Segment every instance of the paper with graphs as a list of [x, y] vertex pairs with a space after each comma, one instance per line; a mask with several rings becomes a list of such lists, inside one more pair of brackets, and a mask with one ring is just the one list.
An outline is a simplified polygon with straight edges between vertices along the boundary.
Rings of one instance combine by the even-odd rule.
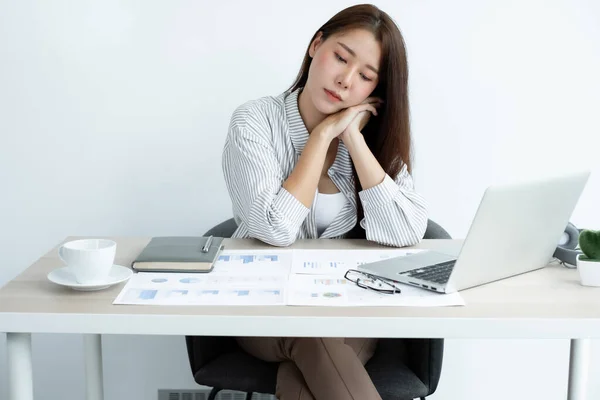
[[379, 250], [293, 250], [292, 265], [291, 274], [328, 275], [343, 276], [348, 269], [355, 269], [360, 265], [390, 258], [404, 256], [422, 251], [418, 250], [392, 249], [386, 250], [377, 249]]
[[465, 305], [464, 301], [460, 293], [446, 294], [441, 294], [407, 285], [397, 284], [401, 290], [401, 294], [383, 294], [358, 287], [355, 283], [335, 275], [322, 275], [292, 274], [289, 278], [286, 305], [309, 306], [406, 306], [425, 307], [444, 306]]
[[285, 294], [291, 263], [292, 252], [288, 250], [278, 251], [242, 251], [231, 250], [222, 252], [210, 273], [154, 273], [138, 272], [131, 277], [113, 304], [182, 305], [285, 305]]
[[406, 285], [399, 284], [402, 294], [383, 294], [361, 288], [343, 277], [347, 269], [356, 269], [359, 265], [392, 257], [401, 257], [421, 250], [391, 249], [387, 250], [304, 250], [275, 249], [271, 250], [228, 250], [221, 253], [211, 273], [137, 273], [132, 276], [112, 304], [161, 305], [285, 305], [310, 306], [448, 306], [465, 304], [460, 294], [440, 294]]

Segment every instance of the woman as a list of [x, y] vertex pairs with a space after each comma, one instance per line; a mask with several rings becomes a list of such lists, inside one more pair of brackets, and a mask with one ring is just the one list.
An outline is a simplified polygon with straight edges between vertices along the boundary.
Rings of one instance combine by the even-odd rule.
[[[401, 247], [415, 244], [423, 238], [427, 223], [425, 200], [414, 189], [411, 173], [409, 110], [407, 86], [408, 72], [404, 42], [396, 25], [386, 13], [371, 5], [358, 5], [342, 10], [321, 27], [312, 38], [296, 81], [289, 90], [276, 97], [265, 97], [245, 103], [234, 111], [223, 153], [223, 170], [238, 227], [232, 237], [252, 237], [276, 246], [288, 246], [299, 238], [364, 238], [385, 245]], [[375, 352], [376, 339], [293, 338], [237, 338], [238, 343], [246, 352], [267, 361], [280, 362], [277, 379], [277, 398], [285, 400], [381, 399], [363, 366]]]

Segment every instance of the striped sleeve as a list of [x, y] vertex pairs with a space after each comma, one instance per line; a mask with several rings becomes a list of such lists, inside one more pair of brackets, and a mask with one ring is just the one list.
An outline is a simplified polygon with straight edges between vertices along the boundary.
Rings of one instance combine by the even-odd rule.
[[296, 240], [301, 226], [310, 210], [286, 190], [282, 185], [285, 179], [281, 166], [277, 159], [267, 121], [261, 124], [260, 116], [238, 108], [233, 114], [223, 152], [222, 164], [225, 180], [232, 202], [234, 216], [239, 225], [243, 225], [249, 236], [275, 246], [289, 246]]
[[428, 217], [425, 199], [415, 191], [412, 178], [405, 165], [394, 180], [387, 173], [384, 180], [377, 185], [358, 193], [364, 210], [364, 218], [361, 222], [361, 226], [365, 229], [367, 239], [385, 245], [398, 247], [411, 246], [420, 242], [426, 230]]

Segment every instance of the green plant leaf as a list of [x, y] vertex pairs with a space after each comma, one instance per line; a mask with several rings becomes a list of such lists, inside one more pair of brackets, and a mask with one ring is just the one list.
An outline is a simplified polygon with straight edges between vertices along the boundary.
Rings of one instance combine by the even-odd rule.
[[579, 236], [579, 245], [582, 251], [588, 258], [596, 260], [600, 260], [600, 230], [595, 231], [593, 230], [583, 230]]

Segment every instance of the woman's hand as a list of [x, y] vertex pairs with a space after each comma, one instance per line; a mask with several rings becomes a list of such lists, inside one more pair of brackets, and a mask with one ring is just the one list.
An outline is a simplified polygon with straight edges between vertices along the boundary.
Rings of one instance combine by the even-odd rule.
[[[362, 137], [362, 130], [367, 124], [371, 117], [371, 113], [368, 111], [360, 111], [355, 117], [346, 128], [339, 137], [347, 146], [352, 139], [358, 136]], [[382, 102], [378, 103], [381, 104]]]
[[[354, 120], [360, 115], [363, 120], [366, 113], [368, 117], [372, 114], [377, 115], [377, 108], [382, 103], [381, 99], [374, 97], [370, 97], [361, 103], [355, 106], [349, 107], [329, 116], [317, 126], [314, 130], [318, 135], [322, 135], [329, 142], [343, 133]], [[367, 118], [364, 124], [369, 120]], [[359, 128], [361, 129], [365, 126], [363, 126]]]
[[357, 132], [361, 132], [366, 125], [370, 119], [371, 115], [368, 111], [359, 112], [343, 132], [344, 134]]

